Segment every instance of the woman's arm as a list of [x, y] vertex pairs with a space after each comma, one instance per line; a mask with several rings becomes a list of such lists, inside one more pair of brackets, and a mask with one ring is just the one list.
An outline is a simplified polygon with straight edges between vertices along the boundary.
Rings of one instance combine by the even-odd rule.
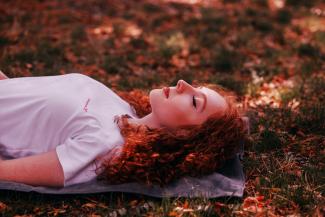
[[0, 69], [0, 80], [7, 79], [9, 79], [9, 77], [7, 77]]
[[8, 181], [12, 181], [16, 182], [23, 183], [34, 186], [45, 186], [64, 187], [64, 177], [63, 170], [60, 163], [55, 150], [52, 151], [31, 156], [15, 159], [0, 161], [0, 180]]

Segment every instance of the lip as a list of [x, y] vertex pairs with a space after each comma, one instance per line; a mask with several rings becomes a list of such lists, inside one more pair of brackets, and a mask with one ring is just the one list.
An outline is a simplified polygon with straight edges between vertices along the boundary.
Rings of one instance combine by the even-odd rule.
[[169, 96], [169, 91], [170, 91], [169, 87], [165, 87], [164, 86], [163, 91], [167, 99]]

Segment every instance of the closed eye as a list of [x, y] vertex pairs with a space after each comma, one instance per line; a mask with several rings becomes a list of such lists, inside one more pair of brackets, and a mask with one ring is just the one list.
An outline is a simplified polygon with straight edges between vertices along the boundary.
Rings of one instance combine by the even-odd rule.
[[[195, 96], [193, 94], [193, 104], [196, 109], [197, 107], [197, 105]], [[204, 87], [202, 86], [197, 87], [200, 89], [201, 89]]]
[[193, 104], [195, 108], [197, 107], [196, 102], [195, 96], [193, 94]]

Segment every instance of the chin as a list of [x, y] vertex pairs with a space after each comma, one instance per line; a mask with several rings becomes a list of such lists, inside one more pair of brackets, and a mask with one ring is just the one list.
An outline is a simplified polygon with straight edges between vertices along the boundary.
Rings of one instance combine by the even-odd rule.
[[150, 103], [152, 106], [152, 103], [159, 102], [164, 99], [165, 99], [165, 95], [163, 94], [162, 89], [154, 89], [150, 91], [149, 96]]

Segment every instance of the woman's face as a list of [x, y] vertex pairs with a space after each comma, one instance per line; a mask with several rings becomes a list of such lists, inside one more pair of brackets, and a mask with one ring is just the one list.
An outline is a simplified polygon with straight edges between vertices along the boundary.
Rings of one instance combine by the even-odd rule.
[[177, 83], [176, 87], [169, 87], [169, 94], [168, 99], [163, 90], [163, 88], [159, 89], [154, 89], [150, 91], [149, 96], [153, 115], [155, 116], [161, 125], [173, 128], [184, 125], [194, 125], [203, 123], [211, 114], [218, 112], [221, 114], [226, 110], [227, 106], [225, 99], [221, 95], [215, 91], [211, 89], [204, 87], [194, 87], [185, 81], [180, 79]]

